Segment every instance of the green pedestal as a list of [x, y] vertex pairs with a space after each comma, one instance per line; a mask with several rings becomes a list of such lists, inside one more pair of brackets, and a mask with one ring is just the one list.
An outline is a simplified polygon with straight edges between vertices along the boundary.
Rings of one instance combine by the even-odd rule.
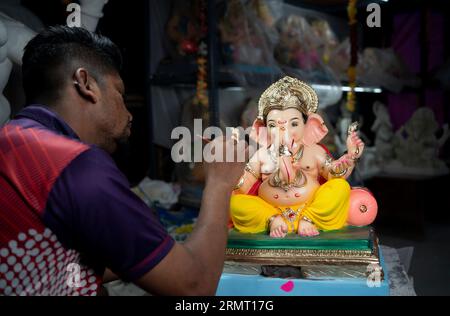
[[311, 237], [304, 237], [294, 234], [289, 234], [284, 238], [273, 238], [266, 234], [246, 234], [238, 232], [235, 230], [230, 230], [226, 254], [226, 260], [235, 262], [265, 264], [276, 265], [285, 265], [298, 266], [315, 264], [352, 265], [357, 264], [366, 265], [372, 263], [379, 263], [379, 258], [378, 241], [374, 231], [371, 227], [348, 227], [341, 230], [322, 232], [319, 236]]

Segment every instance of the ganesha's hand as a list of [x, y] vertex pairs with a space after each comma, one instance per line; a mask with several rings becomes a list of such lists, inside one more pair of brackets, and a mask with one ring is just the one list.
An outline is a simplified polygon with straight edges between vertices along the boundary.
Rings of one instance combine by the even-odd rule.
[[363, 152], [364, 148], [364, 144], [363, 142], [358, 135], [356, 131], [352, 131], [348, 136], [346, 144], [347, 144], [348, 156], [351, 160], [356, 160], [360, 158]]

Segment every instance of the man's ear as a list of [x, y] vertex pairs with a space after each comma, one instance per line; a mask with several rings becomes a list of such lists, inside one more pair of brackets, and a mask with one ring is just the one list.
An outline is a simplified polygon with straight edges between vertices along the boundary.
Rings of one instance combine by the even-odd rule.
[[328, 130], [325, 125], [324, 121], [320, 115], [314, 113], [310, 113], [304, 128], [303, 139], [303, 143], [308, 146], [315, 144], [321, 141], [325, 137], [328, 132]]
[[76, 89], [81, 96], [86, 99], [93, 103], [97, 103], [99, 99], [99, 91], [97, 82], [95, 80], [88, 72], [85, 68], [78, 68], [75, 72], [73, 76], [74, 84]]

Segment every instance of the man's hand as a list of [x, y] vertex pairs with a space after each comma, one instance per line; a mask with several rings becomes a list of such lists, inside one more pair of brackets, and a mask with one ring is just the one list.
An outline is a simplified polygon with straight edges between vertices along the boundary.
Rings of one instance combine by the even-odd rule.
[[[248, 148], [244, 140], [237, 141], [236, 139], [226, 139], [223, 137], [218, 137], [209, 144], [214, 147], [213, 152], [214, 153], [216, 149], [221, 148], [222, 152], [221, 161], [216, 161], [208, 163], [204, 162], [203, 164], [205, 172], [206, 184], [212, 184], [223, 187], [226, 190], [231, 192], [238, 182], [244, 171], [245, 164], [248, 160]], [[226, 162], [226, 156], [233, 158], [232, 161]], [[243, 158], [239, 163], [238, 158]], [[239, 151], [240, 157], [238, 154]]]

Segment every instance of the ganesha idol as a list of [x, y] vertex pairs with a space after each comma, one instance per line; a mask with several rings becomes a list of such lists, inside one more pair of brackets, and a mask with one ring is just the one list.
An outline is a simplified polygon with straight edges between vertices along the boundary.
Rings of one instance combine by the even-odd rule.
[[284, 77], [273, 84], [261, 95], [258, 106], [258, 116], [253, 125], [253, 139], [262, 144], [249, 161], [242, 176], [235, 188], [230, 203], [230, 215], [235, 229], [243, 233], [256, 233], [267, 232], [272, 237], [284, 237], [289, 233], [295, 233], [301, 236], [318, 236], [320, 231], [337, 230], [347, 226], [366, 226], [374, 221], [377, 211], [377, 204], [371, 193], [363, 188], [351, 188], [347, 180], [363, 152], [364, 144], [358, 136], [356, 122], [350, 125], [346, 142], [347, 151], [340, 159], [334, 160], [328, 150], [319, 143], [328, 132], [323, 119], [316, 113], [318, 106], [318, 97], [311, 87], [296, 78]]

